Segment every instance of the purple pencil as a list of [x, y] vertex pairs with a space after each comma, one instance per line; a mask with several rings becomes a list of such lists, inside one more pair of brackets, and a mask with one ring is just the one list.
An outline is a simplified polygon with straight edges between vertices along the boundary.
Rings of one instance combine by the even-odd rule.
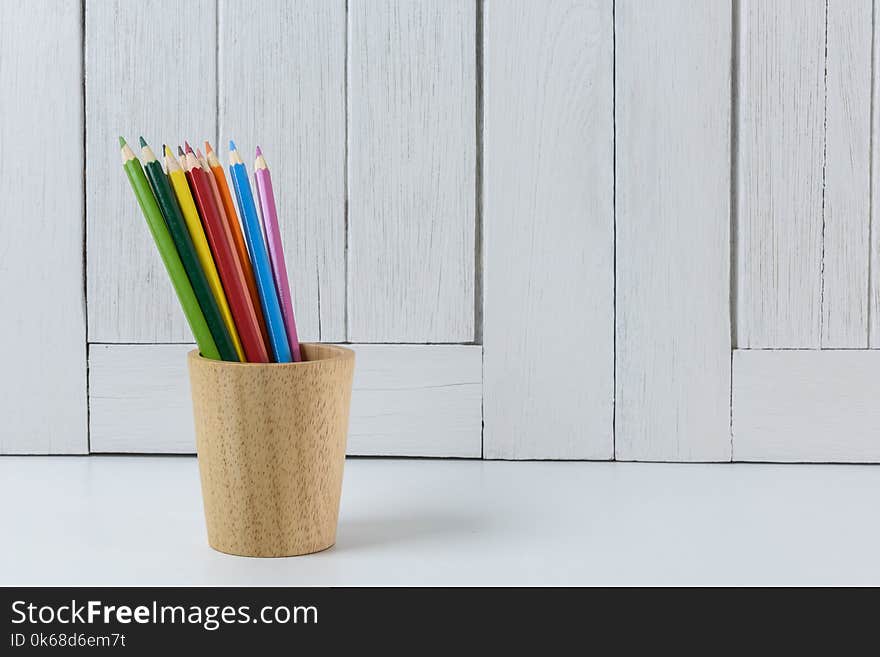
[[270, 173], [260, 148], [256, 147], [255, 182], [258, 193], [264, 232], [266, 237], [270, 261], [282, 311], [285, 329], [294, 363], [302, 360], [295, 321], [290, 289], [286, 267]]

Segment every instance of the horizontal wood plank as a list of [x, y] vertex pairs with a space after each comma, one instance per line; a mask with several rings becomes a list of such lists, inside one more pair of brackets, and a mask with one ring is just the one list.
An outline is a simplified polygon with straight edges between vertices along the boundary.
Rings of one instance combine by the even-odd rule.
[[739, 461], [825, 462], [880, 462], [880, 352], [864, 350], [736, 350], [733, 359], [733, 459]]
[[[481, 347], [465, 345], [350, 345], [357, 353], [357, 359], [348, 446], [349, 455], [480, 457], [481, 450]], [[89, 347], [91, 448], [93, 452], [194, 453], [195, 446], [189, 385], [185, 355], [195, 345], [183, 344], [149, 345], [116, 345], [102, 344]]]

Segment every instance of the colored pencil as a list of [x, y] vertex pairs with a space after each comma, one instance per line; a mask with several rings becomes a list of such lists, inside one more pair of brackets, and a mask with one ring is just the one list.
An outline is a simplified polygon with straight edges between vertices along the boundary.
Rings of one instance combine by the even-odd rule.
[[248, 361], [261, 363], [270, 362], [266, 346], [262, 340], [254, 308], [248, 294], [243, 272], [233, 250], [232, 239], [228, 225], [221, 219], [208, 178], [209, 174], [203, 170], [190, 146], [186, 143], [186, 172], [218, 269], [242, 343]]
[[124, 139], [120, 136], [119, 140], [123, 165], [131, 185], [182, 307], [185, 316], [202, 355], [207, 358], [219, 360], [220, 354], [177, 251], [164, 219], [140, 163]]
[[269, 340], [264, 317], [262, 311], [253, 270], [233, 199], [227, 182], [226, 175], [219, 160], [209, 142], [205, 141], [207, 163], [216, 184], [216, 189], [219, 194], [224, 212], [244, 273], [248, 288], [257, 316], [263, 338], [265, 344], [269, 344]]
[[279, 298], [287, 337], [293, 360], [297, 362], [301, 361], [301, 356], [286, 266], [270, 172], [259, 146], [256, 149], [256, 159], [254, 167], [254, 177], [262, 211], [261, 215], [276, 288]]
[[198, 259], [197, 255], [169, 181], [154, 153], [142, 136], [140, 139], [143, 167], [176, 248], [222, 359], [226, 361], [239, 361], [235, 348], [223, 321], [220, 311]]
[[202, 268], [205, 274], [229, 335], [233, 342], [238, 359], [244, 363], [246, 359], [224, 290], [218, 274], [192, 194], [185, 174], [170, 148], [165, 146], [165, 162], [168, 175]]
[[[199, 149], [196, 149], [196, 156], [202, 168], [211, 187], [221, 220], [229, 229], [229, 234], [233, 247], [233, 255], [238, 261], [243, 273], [247, 291], [256, 315], [262, 339], [265, 345], [269, 344], [265, 323], [253, 276], [250, 260], [246, 247], [243, 252], [238, 248], [238, 238], [235, 234], [242, 235], [236, 216], [230, 221], [215, 177], [206, 158]], [[220, 173], [224, 175], [221, 168]]]
[[266, 247], [246, 169], [236, 149], [234, 142], [230, 141], [230, 164], [229, 168], [248, 247], [273, 353], [277, 362], [291, 362], [292, 358]]

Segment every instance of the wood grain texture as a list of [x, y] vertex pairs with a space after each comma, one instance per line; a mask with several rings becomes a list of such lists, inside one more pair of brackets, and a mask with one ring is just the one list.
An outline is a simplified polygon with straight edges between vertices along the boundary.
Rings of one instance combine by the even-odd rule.
[[[356, 351], [357, 358], [349, 437], [349, 455], [381, 455], [479, 457], [481, 445], [481, 352], [480, 346], [446, 345], [348, 345]], [[90, 412], [91, 446], [94, 452], [190, 453], [195, 450], [192, 415], [186, 369], [186, 355], [193, 345], [172, 344], [164, 345], [92, 345], [90, 349]]]
[[821, 340], [822, 250], [822, 201], [824, 132], [824, 104], [825, 0], [765, 2], [761, 0], [742, 0], [740, 7], [737, 174], [736, 343], [740, 348], [819, 348]]
[[174, 0], [149, 0], [134, 3], [121, 0], [86, 0], [86, 163], [89, 339], [98, 342], [158, 342], [192, 340], [190, 331], [139, 209], [121, 169], [118, 154], [118, 134], [135, 141], [141, 133], [152, 145], [175, 144], [216, 136], [216, 3], [212, 0], [179, 3]]
[[610, 1], [544, 3], [524, 2], [487, 2], [484, 17], [484, 267], [485, 431], [484, 451], [486, 458], [605, 459], [613, 458], [613, 219], [613, 25]]
[[880, 101], [880, 42], [880, 29], [874, 28], [872, 35], [872, 87], [871, 174], [871, 214], [869, 228], [869, 298], [868, 347], [873, 348], [880, 348]]
[[448, 456], [478, 458], [481, 454], [482, 396], [482, 351], [480, 346], [460, 345], [353, 345], [358, 358], [355, 376], [355, 392], [352, 402], [352, 420], [348, 453], [354, 455]]
[[90, 444], [92, 452], [189, 453], [195, 452], [194, 430], [187, 375], [186, 355], [194, 346], [189, 344], [147, 345], [126, 345], [92, 344], [89, 348], [89, 411]]
[[872, 4], [871, 0], [829, 0], [827, 7], [827, 74], [823, 261], [822, 296], [822, 348], [865, 348], [868, 343], [868, 306], [870, 195]]
[[263, 557], [293, 556], [324, 550], [335, 543], [355, 360], [353, 351], [341, 347], [303, 343], [304, 362], [268, 365], [231, 363], [202, 358], [195, 349], [188, 356], [199, 467], [209, 544], [218, 551], [237, 555]]
[[228, 138], [235, 139], [252, 175], [253, 148], [261, 145], [271, 170], [300, 340], [345, 341], [345, 69], [346, 23], [344, 0], [311, 0], [293, 3], [282, 0], [266, 0], [256, 12], [252, 5], [234, 0], [219, 0], [219, 124], [221, 152], [225, 154]]
[[616, 290], [616, 457], [621, 460], [721, 461], [729, 460], [730, 325], [729, 310], [729, 244], [731, 7], [729, 3], [679, 0], [672, 2], [623, 1], [616, 4], [616, 219], [617, 225]]
[[[0, 385], [4, 423], [0, 435], [0, 454], [87, 453], [85, 320], [83, 290], [83, 241], [82, 162], [81, 13], [79, 3], [40, 0], [27, 3], [0, 2], [0, 90], [0, 196], [3, 200], [3, 217], [0, 221], [0, 295], [4, 308], [0, 334], [5, 353]], [[32, 164], [51, 152], [51, 171], [46, 175]]]
[[348, 81], [349, 193], [348, 305], [349, 339], [358, 342], [466, 342], [474, 340], [475, 153], [476, 149], [475, 106], [475, 4], [470, 0], [397, 2], [393, 0], [350, 0], [349, 9]]
[[734, 351], [733, 417], [733, 459], [740, 461], [828, 462], [880, 462], [880, 358], [880, 352], [864, 350], [754, 350]]

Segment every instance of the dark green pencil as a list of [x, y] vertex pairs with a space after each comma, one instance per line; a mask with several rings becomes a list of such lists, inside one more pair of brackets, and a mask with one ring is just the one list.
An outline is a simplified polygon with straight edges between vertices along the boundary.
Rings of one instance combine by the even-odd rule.
[[227, 361], [239, 361], [234, 345], [223, 321], [220, 311], [198, 259], [196, 252], [171, 186], [159, 162], [145, 140], [141, 136], [142, 159], [147, 178], [158, 203], [203, 313], [222, 360]]

